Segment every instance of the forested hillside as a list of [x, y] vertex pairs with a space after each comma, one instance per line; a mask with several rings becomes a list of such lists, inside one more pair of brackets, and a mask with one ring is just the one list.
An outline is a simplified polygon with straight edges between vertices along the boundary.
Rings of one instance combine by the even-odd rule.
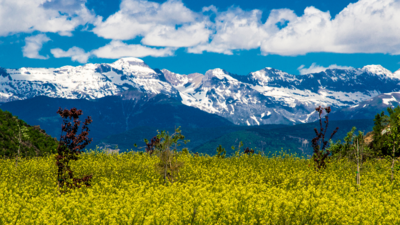
[[0, 108], [0, 157], [12, 157], [17, 154], [19, 149], [21, 157], [34, 156], [42, 156], [49, 153], [55, 153], [58, 143], [57, 139], [50, 136], [46, 134], [45, 130], [40, 129], [40, 126], [32, 126], [14, 116], [8, 111], [2, 111]]

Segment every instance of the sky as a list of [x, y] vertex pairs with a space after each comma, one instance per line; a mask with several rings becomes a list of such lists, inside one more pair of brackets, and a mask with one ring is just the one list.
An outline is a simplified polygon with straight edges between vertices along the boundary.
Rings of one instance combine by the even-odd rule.
[[243, 75], [268, 67], [275, 68], [296, 75], [322, 71], [328, 68], [360, 68], [366, 65], [381, 65], [392, 72], [400, 69], [400, 0], [362, 0], [358, 1], [340, 0], [203, 0], [67, 0], [0, 0], [0, 67], [8, 68], [37, 67], [53, 68], [68, 65], [76, 66], [88, 63], [111, 63], [123, 57], [136, 57], [144, 60], [151, 68], [166, 69], [176, 73], [187, 74], [198, 72], [203, 74], [210, 69], [221, 68], [231, 73]]

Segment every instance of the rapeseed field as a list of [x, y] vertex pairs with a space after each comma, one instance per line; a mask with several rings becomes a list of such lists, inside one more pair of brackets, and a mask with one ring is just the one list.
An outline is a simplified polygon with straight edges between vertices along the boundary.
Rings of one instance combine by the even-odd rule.
[[82, 153], [80, 160], [71, 162], [75, 177], [93, 174], [92, 187], [84, 187], [61, 194], [57, 188], [57, 168], [55, 164], [55, 154], [40, 158], [22, 159], [16, 167], [15, 159], [0, 159], [0, 224], [7, 224], [400, 224], [400, 177], [396, 174], [393, 182], [390, 176], [390, 161], [380, 160], [365, 161], [361, 170], [361, 186], [356, 184], [356, 165], [346, 160], [330, 161], [326, 169], [316, 172], [311, 159], [304, 159], [284, 154], [267, 158], [260, 155], [242, 155], [238, 157], [220, 158], [207, 156], [179, 155], [179, 161], [185, 163], [174, 183], [164, 184], [164, 180], [156, 171], [154, 165], [159, 161], [158, 157], [135, 153], [128, 153], [109, 155], [97, 152]]

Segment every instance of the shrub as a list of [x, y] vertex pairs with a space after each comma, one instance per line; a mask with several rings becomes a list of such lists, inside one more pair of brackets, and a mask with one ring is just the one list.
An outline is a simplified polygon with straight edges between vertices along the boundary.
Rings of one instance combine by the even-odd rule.
[[217, 157], [220, 158], [225, 158], [226, 154], [226, 152], [225, 148], [222, 148], [222, 145], [219, 145], [219, 148], [218, 146], [216, 152], [217, 150]]
[[254, 150], [253, 149], [249, 149], [249, 147], [248, 147], [244, 150], [244, 154], [250, 154], [250, 155], [254, 154]]
[[[322, 124], [321, 113], [322, 115], [324, 108], [327, 114], [328, 114], [332, 111], [330, 107], [323, 108], [320, 106], [315, 109], [319, 114], [320, 126], [320, 131], [317, 130], [317, 128], [313, 128], [316, 134], [316, 138], [312, 139], [312, 146], [314, 151], [313, 158], [317, 169], [325, 168], [326, 164], [325, 160], [326, 160], [330, 153], [329, 149], [326, 150], [326, 149], [328, 145], [328, 141], [325, 141], [325, 135], [329, 124], [328, 115], [325, 116], [325, 129], [322, 125]], [[330, 137], [329, 140], [331, 140], [335, 133], [339, 130], [338, 126], [333, 132]]]
[[[82, 127], [82, 132], [77, 137], [75, 136], [78, 130], [78, 126], [80, 125], [79, 116], [82, 115], [82, 110], [77, 110], [75, 107], [70, 110], [58, 108], [60, 109], [56, 112], [63, 118], [62, 132], [66, 132], [66, 136], [61, 133], [60, 142], [57, 151], [56, 160], [56, 164], [58, 168], [57, 179], [58, 183], [58, 187], [65, 190], [60, 190], [61, 194], [66, 192], [65, 187], [70, 188], [81, 187], [82, 182], [85, 186], [90, 186], [89, 182], [93, 175], [86, 176], [82, 178], [74, 178], [73, 172], [69, 164], [71, 160], [75, 161], [79, 159], [78, 156], [82, 151], [92, 140], [87, 137], [89, 130], [88, 126], [92, 121], [90, 117], [88, 117]], [[73, 117], [74, 125], [72, 125], [66, 118], [72, 119]]]
[[[176, 128], [174, 133], [170, 135], [169, 132], [164, 131], [158, 132], [157, 136], [153, 137], [150, 142], [146, 139], [144, 140], [146, 145], [146, 152], [150, 155], [156, 152], [159, 159], [159, 162], [155, 164], [155, 168], [157, 172], [161, 175], [165, 185], [168, 179], [172, 183], [176, 180], [179, 175], [179, 170], [183, 167], [183, 163], [177, 160], [178, 153], [176, 148], [181, 145], [180, 141], [183, 141], [185, 144], [191, 140], [184, 140], [184, 137], [181, 133], [180, 127]], [[185, 149], [185, 154], [189, 150]]]
[[346, 158], [352, 161], [356, 160], [356, 145], [358, 141], [359, 146], [362, 150], [363, 154], [363, 158], [364, 162], [367, 158], [373, 158], [374, 156], [374, 152], [366, 145], [365, 140], [365, 136], [363, 132], [359, 131], [358, 130], [358, 135], [353, 134], [356, 130], [356, 127], [353, 127], [351, 131], [348, 132], [346, 138], [345, 136], [342, 144], [341, 140], [339, 140], [335, 143], [333, 143], [331, 139], [330, 141], [330, 145], [329, 149], [332, 154], [332, 158], [333, 157], [337, 159]]
[[[235, 151], [235, 156], [238, 157], [240, 156], [240, 149], [243, 145], [243, 143], [241, 140], [238, 145], [238, 148], [236, 152]], [[235, 149], [235, 146], [231, 146], [231, 148], [234, 152]]]

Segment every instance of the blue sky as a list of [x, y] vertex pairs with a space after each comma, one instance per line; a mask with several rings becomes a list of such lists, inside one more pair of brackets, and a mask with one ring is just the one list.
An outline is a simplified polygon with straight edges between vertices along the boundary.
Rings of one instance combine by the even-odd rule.
[[357, 1], [329, 0], [283, 0], [277, 1], [233, 0], [227, 1], [205, 0], [171, 0], [167, 1], [121, 0], [3, 0], [0, 3], [0, 67], [10, 68], [31, 67], [58, 67], [66, 65], [78, 66], [87, 63], [111, 63], [119, 58], [131, 56], [141, 58], [152, 68], [167, 69], [177, 73], [186, 74], [197, 72], [204, 74], [208, 69], [221, 68], [236, 74], [246, 74], [267, 67], [271, 67], [295, 74], [318, 72], [327, 68], [357, 68], [372, 64], [379, 64], [393, 72], [400, 68], [400, 0], [363, 0]]

